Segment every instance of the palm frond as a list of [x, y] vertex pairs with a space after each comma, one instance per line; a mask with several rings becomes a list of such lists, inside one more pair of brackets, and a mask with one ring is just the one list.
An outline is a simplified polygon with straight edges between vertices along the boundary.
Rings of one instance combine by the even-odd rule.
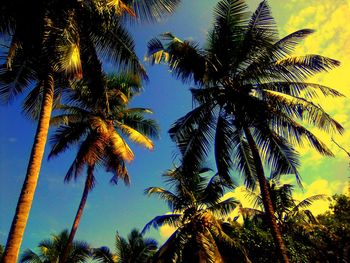
[[3, 103], [8, 103], [12, 102], [15, 97], [23, 93], [31, 83], [37, 80], [36, 72], [32, 68], [31, 61], [24, 61], [20, 64], [15, 64], [12, 66], [12, 70], [7, 69], [5, 64], [0, 65], [0, 98]]
[[93, 259], [97, 261], [97, 262], [104, 263], [116, 263], [117, 261], [115, 254], [114, 256], [113, 254], [108, 247], [102, 247], [94, 249], [93, 250]]
[[26, 249], [22, 254], [19, 261], [21, 263], [43, 263], [43, 262], [40, 257], [40, 256], [36, 254], [36, 253], [29, 249]]
[[153, 64], [162, 62], [166, 62], [169, 67], [174, 75], [176, 77], [180, 79], [185, 82], [189, 82], [193, 80], [197, 83], [202, 83], [204, 79], [205, 70], [207, 65], [207, 62], [204, 54], [205, 52], [199, 48], [197, 43], [189, 41], [183, 41], [177, 38], [170, 33], [165, 33], [161, 36], [168, 41], [164, 46], [160, 39], [152, 39], [148, 44], [148, 51], [146, 59]]
[[275, 50], [282, 55], [287, 55], [292, 54], [296, 46], [303, 40], [308, 36], [313, 33], [314, 33], [314, 29], [301, 29], [289, 34], [276, 42], [273, 46], [277, 49]]
[[254, 134], [256, 139], [256, 143], [261, 151], [262, 158], [266, 161], [269, 167], [274, 171], [275, 175], [290, 174], [295, 174], [298, 184], [301, 185], [301, 179], [298, 170], [299, 165], [298, 154], [293, 147], [293, 146], [288, 143], [288, 141], [274, 132], [268, 127], [259, 127], [254, 130]]
[[312, 205], [313, 202], [320, 200], [326, 200], [327, 198], [327, 196], [323, 194], [317, 194], [319, 195], [314, 195], [307, 198], [306, 198], [297, 204], [293, 209], [293, 211], [299, 211], [299, 209], [302, 209], [307, 208]]
[[232, 154], [234, 146], [231, 141], [232, 136], [234, 131], [232, 125], [226, 120], [224, 116], [219, 115], [216, 128], [215, 134], [215, 138], [214, 151], [216, 164], [218, 171], [219, 176], [221, 176], [224, 180], [229, 181], [231, 180], [230, 175], [230, 171], [233, 165]]
[[151, 221], [146, 224], [141, 232], [143, 235], [147, 230], [148, 232], [150, 228], [153, 227], [156, 229], [160, 228], [159, 227], [164, 225], [167, 224], [174, 227], [178, 227], [181, 220], [182, 214], [167, 214], [165, 215], [157, 216], [151, 220]]
[[149, 195], [158, 195], [160, 199], [162, 199], [168, 203], [169, 208], [173, 211], [176, 207], [176, 205], [181, 204], [181, 201], [178, 196], [171, 192], [162, 188], [158, 187], [150, 187], [145, 190], [145, 194]]
[[129, 139], [136, 143], [140, 144], [148, 149], [153, 150], [154, 146], [154, 145], [151, 139], [150, 139], [146, 136], [138, 131], [132, 128], [131, 127], [120, 122], [117, 122], [117, 126], [123, 131], [123, 133], [127, 135]]
[[212, 139], [212, 133], [215, 128], [214, 125], [214, 116], [213, 105], [203, 104], [191, 111], [183, 117], [179, 119], [174, 123], [169, 131], [170, 136], [176, 143], [183, 158], [183, 162], [186, 164], [190, 164], [195, 170], [199, 167], [205, 156], [209, 153], [210, 147], [210, 142]]
[[[124, 124], [129, 126], [145, 135], [155, 139], [159, 138], [159, 130], [160, 130], [159, 126], [156, 121], [155, 121], [151, 119], [146, 119], [139, 113], [135, 112], [140, 110], [140, 108], [136, 108], [132, 108], [130, 109], [126, 109], [126, 113], [123, 117], [122, 120]], [[133, 113], [134, 109], [136, 110]]]
[[51, 150], [48, 156], [48, 159], [54, 157], [63, 152], [70, 147], [70, 145], [78, 143], [81, 137], [82, 139], [87, 132], [87, 128], [88, 128], [84, 123], [72, 124], [72, 123], [68, 126], [62, 126], [58, 127], [52, 136], [51, 136], [50, 140], [51, 146], [52, 144]]
[[236, 146], [234, 150], [234, 157], [233, 155], [234, 164], [242, 176], [244, 176], [245, 184], [247, 187], [255, 189], [255, 183], [257, 178], [256, 171], [255, 163], [252, 154], [251, 150], [246, 140], [243, 136], [242, 132], [240, 129], [236, 129], [232, 138], [232, 143]]
[[208, 211], [212, 212], [215, 216], [222, 217], [228, 216], [237, 206], [240, 203], [234, 198], [231, 198], [224, 200], [212, 205], [207, 208]]

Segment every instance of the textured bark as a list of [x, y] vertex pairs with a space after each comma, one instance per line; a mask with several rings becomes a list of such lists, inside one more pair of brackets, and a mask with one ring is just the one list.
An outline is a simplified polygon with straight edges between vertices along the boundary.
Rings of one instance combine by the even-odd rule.
[[281, 233], [276, 221], [273, 205], [271, 198], [268, 184], [266, 180], [262, 163], [257, 146], [251, 133], [248, 128], [244, 128], [244, 132], [252, 153], [255, 164], [258, 179], [263, 203], [266, 216], [267, 216], [271, 231], [277, 251], [280, 262], [289, 263], [289, 260], [287, 254], [287, 250], [283, 241]]
[[80, 202], [79, 207], [74, 220], [70, 233], [67, 243], [60, 257], [59, 262], [60, 263], [64, 263], [67, 261], [69, 253], [70, 250], [77, 230], [84, 210], [89, 192], [91, 190], [93, 179], [93, 172], [94, 168], [93, 166], [89, 166], [88, 168], [87, 175], [84, 188], [82, 197]]
[[16, 209], [7, 241], [5, 252], [2, 261], [4, 263], [16, 263], [30, 211], [36, 188], [47, 138], [54, 96], [54, 83], [53, 74], [51, 71], [47, 76], [47, 78], [44, 82], [44, 92], [40, 115], [30, 157], [26, 175]]

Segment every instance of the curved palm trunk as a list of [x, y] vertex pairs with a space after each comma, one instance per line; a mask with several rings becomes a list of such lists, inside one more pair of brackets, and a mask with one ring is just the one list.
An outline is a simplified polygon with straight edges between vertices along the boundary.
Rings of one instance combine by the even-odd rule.
[[38, 123], [34, 141], [27, 170], [26, 176], [17, 205], [16, 210], [8, 237], [5, 252], [2, 261], [4, 263], [15, 263], [17, 260], [24, 233], [26, 225], [29, 215], [38, 179], [47, 138], [51, 114], [54, 96], [54, 80], [53, 73], [52, 71], [47, 74], [47, 78], [44, 82], [44, 90], [40, 116]]
[[80, 202], [79, 207], [74, 220], [70, 233], [68, 240], [62, 253], [59, 259], [59, 263], [65, 263], [67, 260], [70, 248], [71, 248], [73, 241], [80, 222], [86, 203], [89, 192], [91, 190], [93, 179], [93, 174], [94, 166], [90, 166], [88, 167], [87, 176], [84, 188], [82, 197]]
[[269, 190], [269, 187], [265, 176], [263, 167], [259, 152], [253, 137], [249, 129], [245, 127], [243, 129], [254, 159], [258, 179], [263, 203], [266, 216], [270, 225], [271, 231], [274, 241], [278, 253], [279, 261], [286, 263], [290, 263], [287, 255], [287, 250], [283, 241], [281, 233], [276, 221], [274, 210]]

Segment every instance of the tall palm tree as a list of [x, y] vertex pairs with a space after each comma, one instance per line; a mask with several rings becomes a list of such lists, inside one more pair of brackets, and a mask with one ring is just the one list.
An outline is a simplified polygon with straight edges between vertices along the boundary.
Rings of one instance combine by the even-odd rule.
[[11, 1], [6, 0], [1, 7], [2, 15], [0, 21], [1, 35], [11, 36], [6, 61], [0, 66], [0, 97], [6, 102], [29, 88], [34, 87], [24, 102], [24, 110], [37, 118], [38, 122], [34, 140], [25, 178], [9, 234], [3, 261], [11, 263], [16, 262], [28, 218], [36, 187], [47, 138], [50, 117], [55, 98], [59, 91], [58, 87], [65, 87], [69, 86], [68, 80], [79, 78], [87, 75], [91, 75], [92, 86], [96, 87], [102, 84], [102, 68], [99, 58], [104, 56], [109, 57], [120, 68], [127, 69], [147, 77], [135, 54], [133, 40], [122, 25], [120, 16], [108, 8], [101, 9], [100, 1], [60, 1], [54, 0], [31, 3], [19, 0]]
[[[56, 234], [52, 235], [51, 239], [43, 240], [38, 244], [39, 254], [29, 249], [25, 250], [21, 256], [20, 263], [50, 263], [57, 262], [61, 256], [65, 245], [68, 239], [69, 235], [68, 231], [66, 229], [57, 235]], [[89, 245], [85, 242], [81, 241], [75, 241], [69, 253], [68, 258], [66, 262], [73, 263], [82, 263], [87, 262], [91, 255], [91, 249]]]
[[148, 149], [153, 150], [153, 142], [147, 136], [154, 138], [158, 137], [158, 127], [153, 120], [144, 118], [144, 113], [152, 113], [149, 109], [141, 108], [127, 108], [127, 104], [132, 97], [140, 88], [140, 79], [136, 76], [126, 76], [114, 77], [105, 80], [105, 85], [103, 90], [93, 91], [83, 81], [77, 85], [75, 90], [71, 92], [67, 95], [68, 104], [60, 106], [63, 113], [52, 118], [52, 124], [60, 124], [51, 138], [52, 146], [49, 156], [49, 158], [56, 156], [71, 147], [77, 145], [78, 151], [76, 156], [65, 177], [65, 181], [69, 182], [72, 178], [76, 178], [82, 174], [85, 167], [87, 171], [84, 189], [77, 213], [73, 223], [68, 241], [63, 255], [59, 262], [65, 262], [67, 252], [71, 245], [81, 219], [88, 195], [94, 186], [95, 179], [94, 172], [96, 167], [101, 166], [105, 167], [107, 172], [111, 172], [113, 176], [110, 183], [116, 184], [120, 178], [128, 185], [130, 180], [125, 163], [133, 160], [134, 154], [123, 137], [124, 136], [132, 141], [141, 145]]
[[318, 55], [293, 56], [295, 46], [314, 31], [309, 29], [298, 30], [280, 39], [267, 1], [262, 1], [251, 16], [247, 11], [247, 7], [244, 0], [220, 0], [214, 11], [215, 19], [213, 29], [209, 32], [206, 48], [200, 48], [198, 44], [192, 41], [182, 41], [170, 33], [163, 34], [163, 39], [152, 39], [148, 45], [149, 52], [148, 58], [151, 63], [167, 63], [175, 76], [187, 83], [192, 81], [199, 87], [190, 90], [198, 106], [186, 115], [178, 120], [169, 131], [171, 136], [192, 163], [199, 164], [210, 151], [210, 145], [213, 137], [215, 142], [214, 151], [218, 172], [225, 180], [229, 180], [231, 168], [235, 167], [244, 177], [246, 186], [253, 188], [258, 181], [264, 206], [280, 260], [288, 263], [286, 249], [275, 219], [272, 201], [268, 189], [264, 168], [275, 171], [277, 176], [286, 173], [295, 174], [300, 184], [298, 153], [293, 146], [308, 144], [322, 154], [332, 156], [331, 150], [303, 125], [308, 124], [328, 133], [344, 131], [342, 126], [328, 115], [320, 105], [314, 103], [310, 100], [320, 95], [329, 96], [342, 96], [336, 90], [314, 83], [307, 82], [307, 78], [321, 72], [327, 71], [340, 65], [338, 61]]
[[[55, 81], [57, 73], [65, 73], [71, 77], [80, 78], [84, 75], [90, 77], [93, 86], [97, 87], [102, 84], [102, 67], [99, 57], [105, 57], [114, 62], [119, 67], [137, 72], [147, 77], [134, 52], [134, 44], [132, 39], [124, 28], [121, 17], [125, 12], [133, 14], [143, 21], [154, 21], [174, 11], [180, 0], [135, 0], [65, 1], [54, 0], [31, 3], [19, 0], [4, 0], [1, 6], [0, 33], [5, 36], [11, 36], [6, 61], [0, 68], [0, 97], [6, 101], [23, 92], [25, 88], [32, 87], [32, 82], [36, 83], [34, 88], [25, 101], [24, 109], [37, 116], [38, 122], [25, 179], [17, 205], [15, 214], [7, 241], [4, 262], [16, 262], [28, 218], [36, 187], [47, 137], [51, 112], [54, 105]], [[35, 107], [38, 97], [41, 102], [40, 107]], [[60, 85], [67, 86], [65, 82]]]
[[[167, 203], [172, 213], [159, 216], [157, 216], [144, 226], [143, 232], [153, 227], [157, 228], [166, 224], [173, 226], [176, 230], [155, 255], [156, 262], [224, 262], [224, 257], [220, 248], [220, 243], [231, 248], [240, 248], [238, 242], [230, 238], [225, 232], [225, 227], [227, 227], [220, 218], [227, 216], [236, 206], [238, 202], [232, 198], [222, 200], [225, 187], [233, 187], [221, 179], [219, 175], [214, 175], [208, 182], [203, 175], [210, 170], [206, 168], [195, 170], [188, 169], [192, 165], [183, 165], [172, 170], [167, 171], [163, 176], [172, 189], [168, 190], [160, 187], [151, 187], [145, 190], [145, 193], [149, 195], [156, 195]], [[249, 261], [244, 255], [242, 260]]]
[[112, 253], [108, 247], [103, 247], [94, 249], [93, 254], [93, 258], [99, 262], [104, 263], [146, 263], [150, 262], [151, 258], [157, 249], [157, 244], [156, 240], [148, 238], [144, 238], [142, 234], [136, 229], [133, 229], [126, 239], [117, 234], [115, 238], [115, 253]]

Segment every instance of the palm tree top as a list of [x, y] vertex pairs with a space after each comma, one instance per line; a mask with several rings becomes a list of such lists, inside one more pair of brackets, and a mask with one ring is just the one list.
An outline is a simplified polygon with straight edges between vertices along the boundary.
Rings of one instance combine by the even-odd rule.
[[[50, 239], [47, 239], [40, 242], [38, 246], [38, 253], [28, 249], [24, 251], [20, 259], [20, 263], [28, 263], [32, 262], [39, 263], [53, 262], [57, 262], [64, 248], [69, 236], [68, 230], [64, 230], [58, 234], [52, 234]], [[73, 245], [69, 252], [67, 263], [81, 263], [85, 262], [90, 257], [91, 251], [89, 244], [83, 241], [74, 241]]]
[[165, 62], [176, 77], [186, 82], [194, 82], [197, 87], [190, 89], [197, 107], [177, 121], [169, 131], [171, 137], [179, 146], [182, 153], [187, 153], [187, 158], [198, 164], [210, 153], [210, 141], [215, 140], [214, 150], [219, 173], [229, 179], [230, 168], [234, 166], [245, 176], [247, 186], [254, 186], [255, 174], [252, 157], [245, 137], [242, 133], [245, 128], [250, 129], [267, 167], [271, 167], [277, 174], [291, 173], [296, 175], [300, 184], [298, 153], [293, 146], [309, 145], [323, 155], [333, 156], [329, 148], [303, 125], [311, 125], [328, 133], [342, 133], [344, 128], [319, 105], [310, 100], [319, 96], [326, 96], [338, 97], [343, 95], [336, 90], [317, 83], [307, 82], [309, 78], [320, 72], [326, 72], [340, 65], [339, 61], [324, 56], [312, 54], [301, 56], [293, 55], [295, 47], [314, 31], [310, 29], [302, 29], [280, 38], [267, 1], [262, 1], [251, 16], [244, 0], [220, 0], [214, 11], [214, 25], [207, 38], [207, 43], [203, 49], [193, 41], [181, 40], [170, 33], [165, 33], [159, 38], [152, 39], [148, 44], [148, 53], [147, 58], [152, 64]]
[[111, 182], [116, 183], [118, 178], [122, 178], [127, 185], [130, 179], [126, 168], [125, 163], [133, 160], [134, 154], [126, 142], [125, 138], [140, 145], [148, 149], [152, 150], [154, 146], [151, 138], [158, 138], [158, 126], [154, 120], [145, 118], [144, 115], [153, 112], [147, 108], [129, 108], [127, 106], [131, 98], [141, 90], [141, 83], [139, 77], [132, 75], [119, 75], [105, 78], [105, 86], [101, 89], [92, 90], [82, 81], [77, 82], [73, 90], [68, 91], [65, 95], [65, 100], [67, 103], [59, 107], [58, 115], [51, 118], [51, 125], [59, 125], [51, 140], [53, 146], [49, 154], [49, 158], [54, 157], [77, 143], [82, 143], [75, 160], [67, 173], [66, 180], [77, 177], [82, 171], [84, 164], [93, 167], [101, 164], [108, 170], [115, 174]]
[[144, 238], [142, 234], [136, 229], [132, 229], [132, 231], [128, 234], [127, 238], [122, 237], [117, 233], [115, 237], [115, 253], [112, 253], [108, 247], [101, 247], [93, 250], [93, 258], [99, 262], [104, 263], [127, 263], [131, 262], [136, 263], [144, 263], [148, 262], [152, 255], [156, 252], [158, 244], [157, 244], [156, 240], [149, 238]]

